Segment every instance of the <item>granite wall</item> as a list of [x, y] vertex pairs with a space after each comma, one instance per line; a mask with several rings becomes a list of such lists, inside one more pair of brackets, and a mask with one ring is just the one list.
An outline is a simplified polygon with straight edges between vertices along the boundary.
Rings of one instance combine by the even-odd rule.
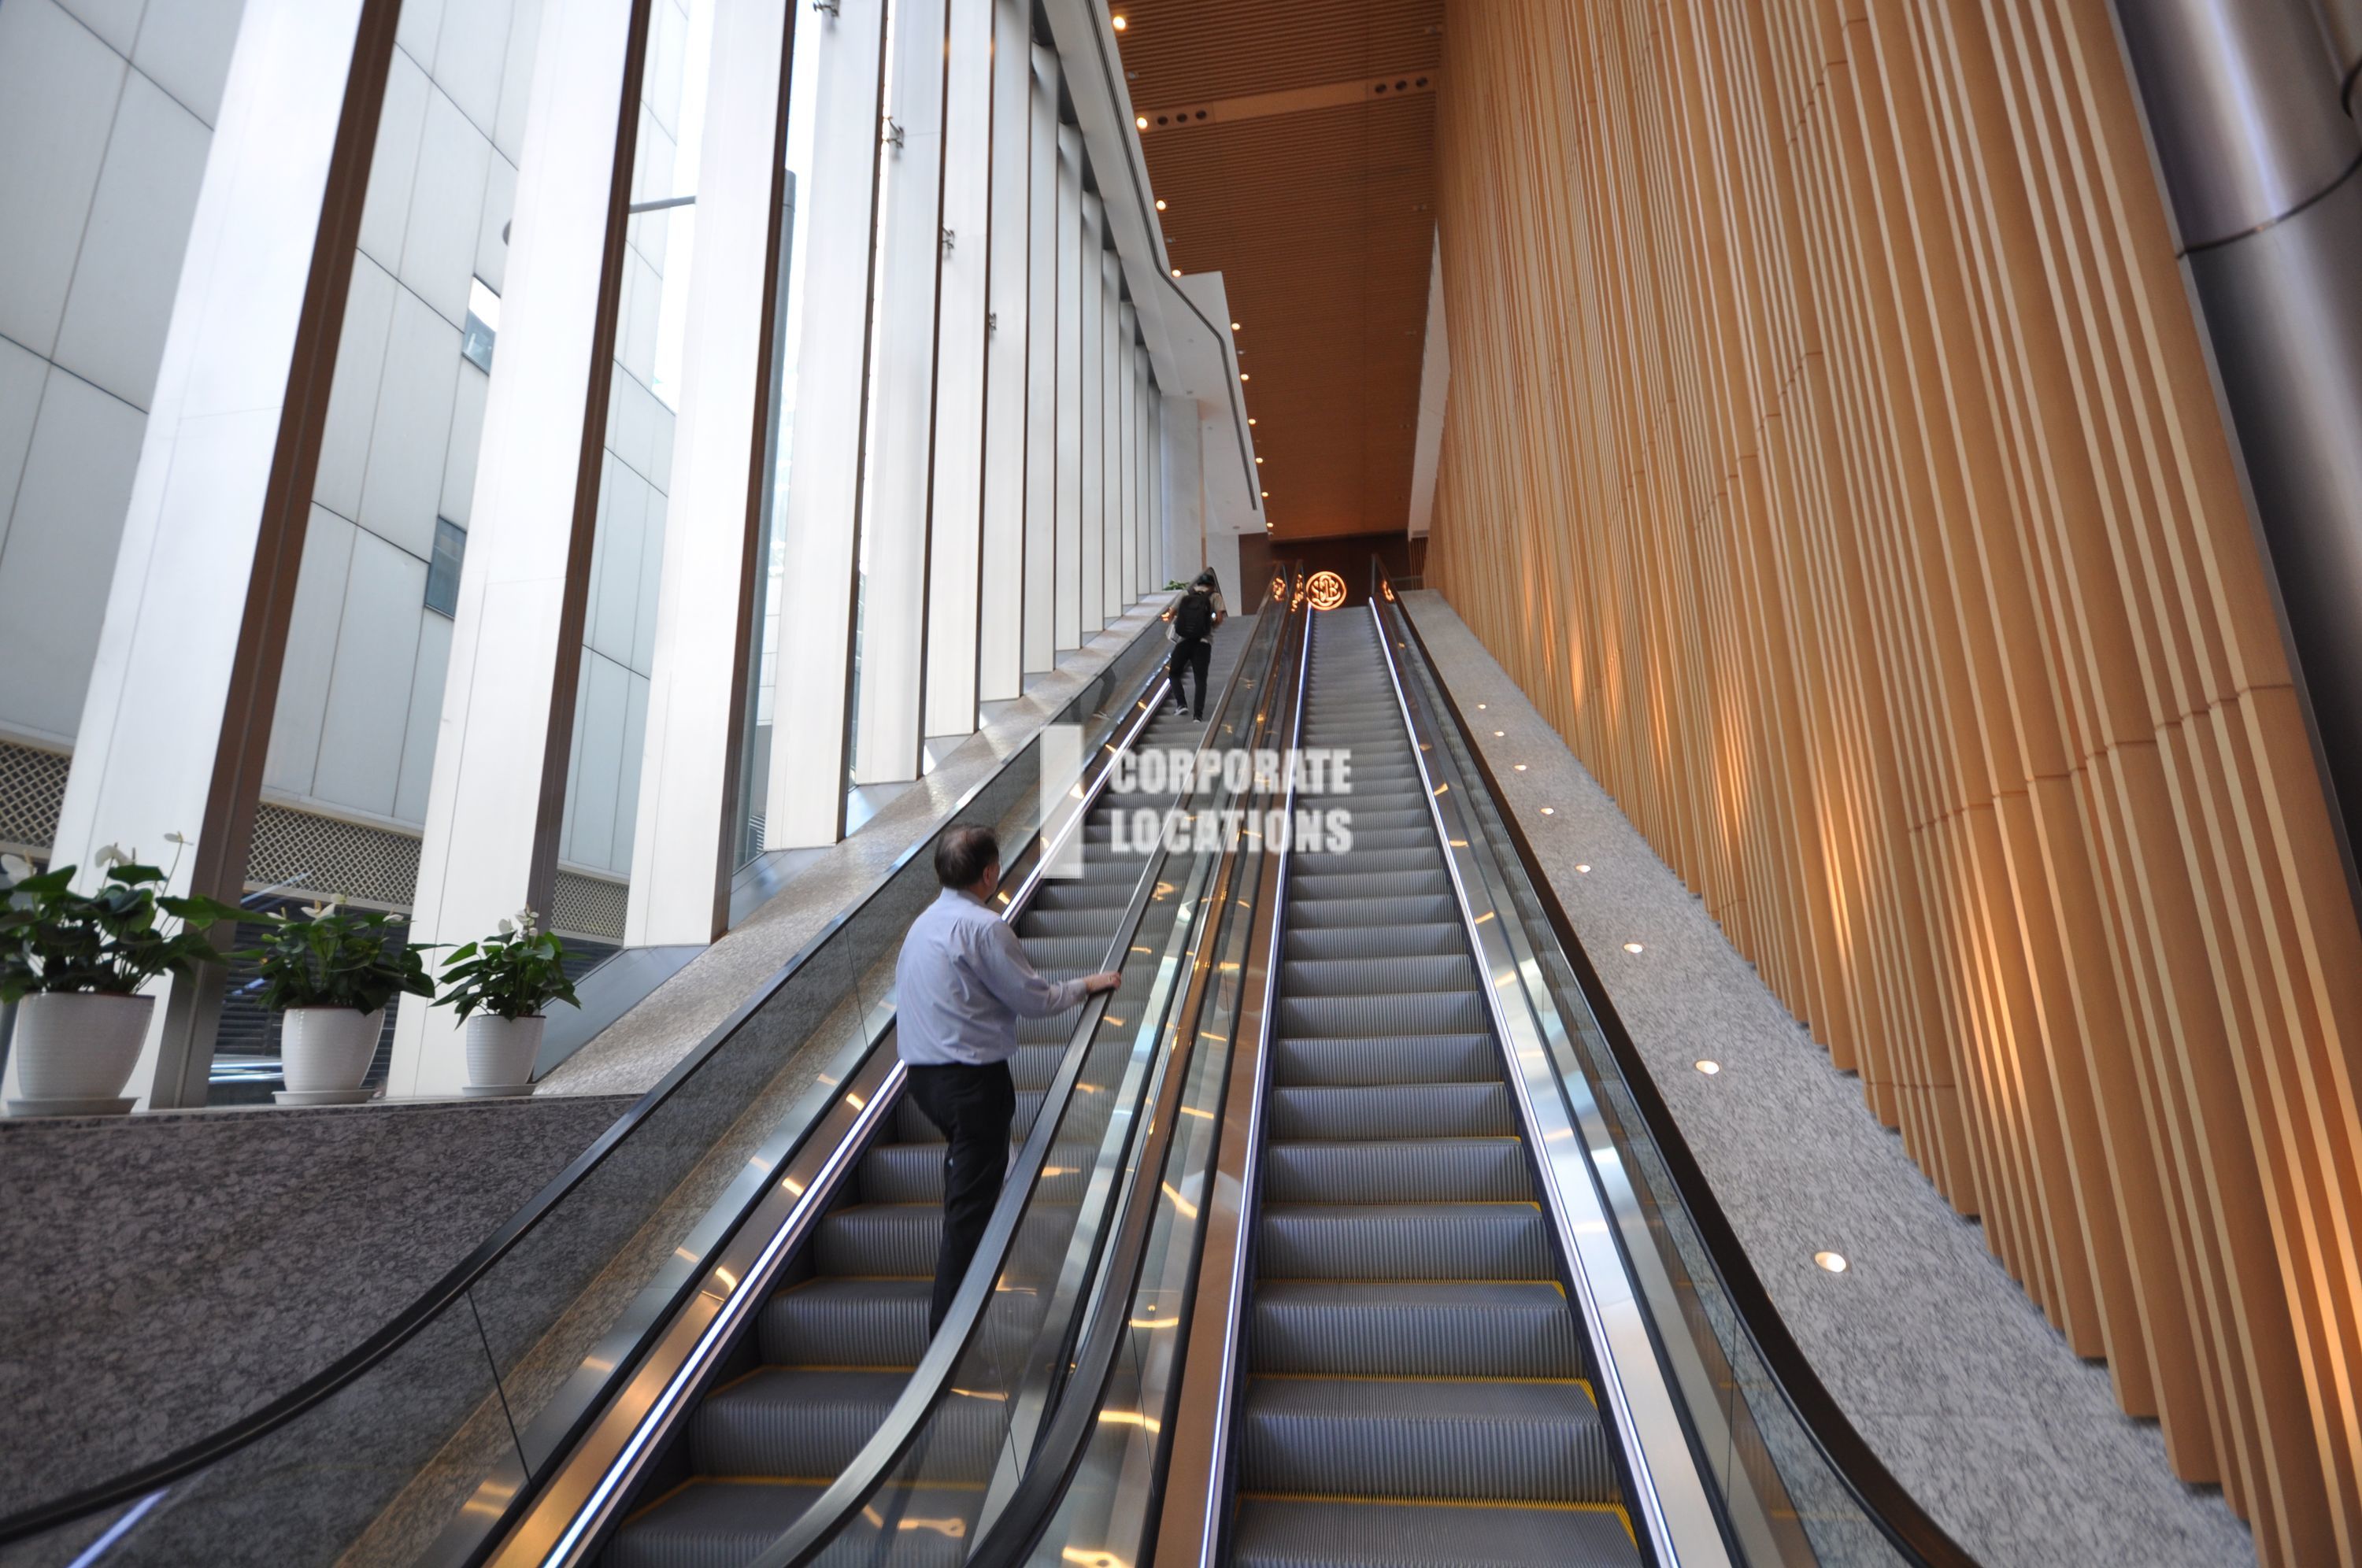
[[0, 1121], [0, 1513], [13, 1512], [171, 1452], [283, 1394], [357, 1344], [467, 1254], [632, 1104], [627, 1095], [298, 1110], [160, 1113], [131, 1118]]

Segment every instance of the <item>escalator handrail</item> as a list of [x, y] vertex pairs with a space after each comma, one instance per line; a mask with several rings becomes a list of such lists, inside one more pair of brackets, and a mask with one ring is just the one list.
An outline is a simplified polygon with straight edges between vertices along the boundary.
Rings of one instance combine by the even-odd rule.
[[[1975, 1562], [1903, 1486], [1848, 1419], [1789, 1331], [1616, 1009], [1525, 831], [1513, 812], [1497, 812], [1526, 876], [1631, 1095], [1734, 1316], [1807, 1438], [1861, 1510], [1899, 1551], [1929, 1568], [1975, 1568]], [[1432, 682], [1489, 792], [1497, 803], [1507, 797], [1446, 681]], [[1382, 561], [1373, 560], [1374, 581], [1431, 676], [1438, 667], [1413, 618], [1403, 609]]]
[[[832, 1485], [754, 1563], [751, 1568], [781, 1568], [808, 1562], [828, 1548], [881, 1485], [931, 1419], [980, 1325], [1033, 1193], [1057, 1127], [1064, 1119], [1079, 1068], [1109, 1000], [1106, 993], [1089, 999], [1067, 1053], [1004, 1184], [990, 1220], [945, 1319], [885, 1420]], [[1161, 846], [1146, 866], [1109, 950], [1110, 961], [1129, 948], [1170, 855]], [[1243, 656], [1230, 672], [1204, 734], [1216, 734], [1228, 715], [1248, 662]], [[1278, 602], [1265, 599], [1258, 609], [1272, 609]], [[1275, 657], [1286, 639], [1275, 638]]]
[[[437, 1319], [516, 1246], [720, 1050], [820, 952], [893, 884], [897, 876], [1028, 749], [1021, 746], [967, 790], [944, 812], [942, 825], [898, 856], [862, 899], [833, 916], [531, 1199], [440, 1278], [336, 1362], [257, 1409], [178, 1450], [105, 1481], [0, 1518], [0, 1545], [26, 1539], [111, 1507], [129, 1504], [210, 1466], [285, 1426], [359, 1379]], [[1140, 677], [1131, 699], [1109, 704], [1111, 734], [1147, 692], [1167, 679], [1167, 666], [1159, 661]], [[1133, 643], [1160, 634], [1161, 617], [1138, 633]]]
[[[1095, 1427], [1108, 1381], [1130, 1325], [1133, 1286], [1142, 1264], [1162, 1193], [1160, 1177], [1178, 1119], [1177, 1107], [1186, 1088], [1185, 1066], [1196, 1048], [1197, 1024], [1187, 1021], [1187, 1048], [1178, 1045], [1153, 1113], [1145, 1124], [1149, 1133], [1112, 1246], [1105, 1282], [1090, 1321], [1084, 1329], [1065, 1387], [1021, 1482], [998, 1518], [984, 1528], [968, 1560], [970, 1568], [1007, 1568], [1026, 1559], [1054, 1518]], [[1193, 1021], [1201, 1007], [1211, 965], [1199, 963], [1177, 1017]], [[1228, 910], [1238, 867], [1236, 855], [1225, 857], [1217, 893], [1208, 896], [1208, 907]], [[1300, 731], [1303, 679], [1309, 648], [1299, 650], [1290, 745]], [[1290, 767], [1281, 787], [1288, 823], [1292, 825], [1296, 771]], [[1210, 955], [1214, 932], [1202, 937]]]

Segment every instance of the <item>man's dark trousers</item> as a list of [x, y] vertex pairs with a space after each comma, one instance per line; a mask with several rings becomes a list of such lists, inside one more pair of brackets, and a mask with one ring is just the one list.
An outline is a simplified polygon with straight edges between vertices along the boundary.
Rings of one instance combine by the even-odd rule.
[[922, 1111], [947, 1137], [943, 1230], [929, 1317], [930, 1336], [941, 1326], [986, 1230], [1006, 1175], [1015, 1105], [1013, 1079], [1006, 1062], [988, 1065], [913, 1066], [907, 1068], [910, 1091]]
[[1211, 652], [1209, 643], [1204, 640], [1184, 639], [1175, 642], [1171, 657], [1169, 673], [1176, 706], [1186, 706], [1184, 675], [1194, 670], [1197, 694], [1193, 716], [1203, 719]]

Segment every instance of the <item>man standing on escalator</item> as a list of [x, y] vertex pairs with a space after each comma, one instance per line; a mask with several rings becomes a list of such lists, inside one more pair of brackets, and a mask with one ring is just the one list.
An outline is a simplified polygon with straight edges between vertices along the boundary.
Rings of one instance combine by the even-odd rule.
[[946, 1137], [943, 1231], [929, 1314], [929, 1335], [940, 1328], [987, 1227], [1006, 1172], [1016, 1098], [1009, 1063], [1017, 1047], [1017, 1019], [1050, 1017], [1078, 1005], [1088, 995], [1115, 989], [1121, 977], [1112, 970], [1057, 983], [1044, 978], [1029, 961], [1014, 931], [990, 906], [999, 880], [999, 852], [994, 834], [980, 827], [955, 826], [943, 833], [933, 863], [943, 891], [907, 932], [896, 971], [898, 1053], [907, 1067], [910, 1092], [926, 1116]]
[[1168, 636], [1173, 645], [1168, 673], [1176, 712], [1188, 710], [1185, 677], [1194, 672], [1197, 694], [1193, 717], [1202, 722], [1210, 662], [1210, 635], [1227, 615], [1215, 573], [1209, 569], [1203, 570], [1175, 603], [1169, 619]]

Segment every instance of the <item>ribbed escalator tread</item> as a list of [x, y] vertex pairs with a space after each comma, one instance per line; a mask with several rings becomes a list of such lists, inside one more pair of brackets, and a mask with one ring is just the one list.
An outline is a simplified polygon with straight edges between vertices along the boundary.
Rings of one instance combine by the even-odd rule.
[[1260, 1222], [1258, 1266], [1264, 1277], [1371, 1280], [1531, 1280], [1550, 1278], [1553, 1264], [1546, 1227], [1540, 1210], [1529, 1203], [1480, 1204], [1422, 1202], [1405, 1204], [1264, 1204]]
[[1584, 1384], [1566, 1381], [1289, 1377], [1258, 1374], [1249, 1385], [1242, 1411], [1241, 1490], [1253, 1493], [1508, 1502], [1612, 1502], [1617, 1500], [1613, 1460], [1597, 1411]]
[[1240, 1500], [1229, 1543], [1231, 1562], [1286, 1568], [1356, 1564], [1632, 1564], [1639, 1560], [1620, 1514], [1611, 1445], [1586, 1384], [1587, 1342], [1558, 1281], [1558, 1260], [1495, 1040], [1492, 1015], [1396, 692], [1366, 612], [1316, 616], [1300, 745], [1341, 748], [1351, 758], [1351, 793], [1322, 802], [1352, 810], [1350, 844], [1308, 849], [1291, 857], [1272, 1034], [1243, 1389], [1231, 1477]]
[[1392, 1375], [1424, 1378], [1573, 1378], [1584, 1375], [1584, 1352], [1565, 1300], [1554, 1284], [1519, 1281], [1370, 1282], [1275, 1279], [1263, 1282], [1256, 1291], [1250, 1342], [1255, 1366], [1262, 1373], [1339, 1377]]
[[1275, 1142], [1269, 1148], [1263, 1180], [1266, 1198], [1273, 1203], [1320, 1203], [1348, 1194], [1359, 1204], [1525, 1202], [1533, 1199], [1531, 1182], [1521, 1144], [1512, 1137], [1456, 1139], [1401, 1139], [1363, 1142]]
[[825, 1364], [859, 1368], [910, 1369], [922, 1358], [927, 1342], [926, 1318], [933, 1281], [926, 1277], [854, 1277], [818, 1275], [776, 1293], [765, 1307], [759, 1327], [759, 1344], [765, 1362], [777, 1365]]
[[1517, 1507], [1262, 1497], [1250, 1496], [1241, 1500], [1231, 1560], [1239, 1568], [1429, 1568], [1448, 1562], [1457, 1568], [1517, 1568], [1548, 1562], [1568, 1568], [1627, 1568], [1641, 1561], [1619, 1514], [1603, 1507]]

